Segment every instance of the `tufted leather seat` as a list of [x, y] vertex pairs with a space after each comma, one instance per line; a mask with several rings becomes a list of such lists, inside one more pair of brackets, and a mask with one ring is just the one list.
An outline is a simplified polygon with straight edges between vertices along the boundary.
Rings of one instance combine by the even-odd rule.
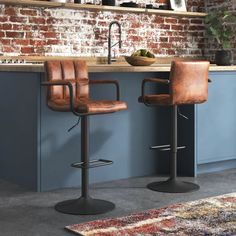
[[[208, 94], [208, 81], [209, 61], [173, 61], [171, 67], [169, 79], [149, 78], [143, 80], [142, 85], [142, 94], [139, 98], [138, 101], [148, 106], [171, 106], [172, 111], [171, 124], [172, 128], [171, 133], [171, 144], [150, 147], [153, 149], [158, 149], [164, 151], [168, 150], [171, 151], [170, 170], [170, 178], [165, 181], [149, 183], [147, 187], [152, 190], [162, 192], [181, 193], [198, 190], [199, 186], [193, 183], [184, 182], [177, 180], [177, 149], [185, 149], [185, 146], [177, 147], [177, 110], [178, 105], [203, 103], [207, 100]], [[169, 86], [169, 93], [161, 94], [145, 94], [145, 86], [147, 82], [164, 84]]]
[[[66, 112], [70, 112], [79, 117], [78, 121], [70, 130], [79, 124], [81, 117], [81, 161], [71, 164], [72, 167], [79, 168], [81, 169], [81, 198], [64, 201], [56, 204], [55, 209], [60, 212], [68, 214], [81, 215], [87, 215], [100, 214], [114, 209], [115, 205], [111, 202], [98, 199], [94, 199], [89, 196], [89, 169], [92, 168], [108, 165], [114, 163], [110, 160], [101, 159], [89, 161], [89, 115], [111, 113], [127, 109], [126, 103], [119, 100], [119, 85], [117, 81], [111, 80], [96, 80], [90, 81], [88, 78], [88, 69], [85, 61], [81, 60], [71, 61], [73, 60], [67, 60], [63, 61], [45, 61], [45, 68], [47, 81], [42, 82], [42, 85], [48, 86], [47, 104], [49, 108], [55, 111]], [[94, 84], [112, 84], [116, 86], [116, 100], [90, 100], [89, 87]]]
[[[125, 103], [120, 101], [109, 101], [103, 100], [99, 101], [95, 101], [87, 99], [79, 99], [74, 101], [75, 108], [78, 113], [90, 115], [94, 114], [105, 113], [112, 113], [118, 111], [127, 109], [127, 107]], [[52, 110], [64, 112], [70, 111], [70, 103], [69, 99], [54, 99], [48, 101], [48, 105]]]
[[[89, 84], [96, 84], [96, 81], [89, 81], [88, 76], [87, 66], [85, 61], [46, 61], [45, 64], [45, 68], [47, 72], [49, 82], [66, 81], [70, 82], [73, 87], [73, 97], [74, 107], [75, 111], [81, 114], [81, 115], [85, 114], [89, 115], [103, 113], [110, 113], [118, 111], [127, 109], [126, 102], [106, 100], [94, 101], [89, 98]], [[70, 103], [70, 96], [68, 88], [60, 86], [54, 86], [50, 88], [48, 95], [48, 105], [51, 109], [56, 111], [67, 112], [71, 110]], [[99, 83], [112, 83], [111, 81], [101, 80], [100, 79]]]

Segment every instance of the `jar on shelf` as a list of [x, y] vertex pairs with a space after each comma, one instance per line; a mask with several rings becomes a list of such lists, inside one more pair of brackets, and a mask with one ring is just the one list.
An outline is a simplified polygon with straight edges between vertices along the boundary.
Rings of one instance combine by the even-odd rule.
[[116, 5], [116, 1], [114, 0], [102, 0], [102, 5], [104, 5], [115, 6]]

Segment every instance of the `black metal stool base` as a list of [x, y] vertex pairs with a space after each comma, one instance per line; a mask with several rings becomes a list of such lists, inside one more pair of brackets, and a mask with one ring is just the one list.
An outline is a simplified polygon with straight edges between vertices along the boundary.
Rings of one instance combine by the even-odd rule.
[[154, 191], [160, 192], [175, 193], [184, 193], [196, 191], [200, 188], [197, 184], [187, 182], [183, 182], [178, 180], [170, 179], [166, 180], [168, 181], [155, 182], [148, 184], [147, 187], [148, 188]]
[[93, 215], [105, 213], [114, 209], [116, 205], [111, 202], [103, 200], [88, 198], [81, 197], [78, 199], [69, 200], [58, 203], [55, 205], [55, 209], [60, 212], [65, 214], [82, 215]]

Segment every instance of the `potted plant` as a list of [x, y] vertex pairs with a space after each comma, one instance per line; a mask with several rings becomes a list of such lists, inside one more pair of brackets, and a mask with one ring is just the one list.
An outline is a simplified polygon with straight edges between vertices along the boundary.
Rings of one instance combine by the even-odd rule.
[[206, 16], [205, 21], [205, 22], [207, 26], [207, 33], [210, 37], [215, 38], [221, 49], [217, 51], [215, 55], [215, 63], [218, 65], [230, 65], [231, 63], [231, 57], [232, 59], [231, 51], [229, 50], [232, 37], [236, 34], [234, 32], [231, 24], [236, 22], [236, 17], [233, 15], [228, 11], [224, 9], [218, 9], [211, 12]]

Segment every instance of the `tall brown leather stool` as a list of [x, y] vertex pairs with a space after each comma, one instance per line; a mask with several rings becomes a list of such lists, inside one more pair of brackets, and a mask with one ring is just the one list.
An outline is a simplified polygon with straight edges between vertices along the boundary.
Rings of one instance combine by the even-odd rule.
[[[86, 215], [101, 214], [114, 209], [115, 205], [111, 202], [91, 198], [89, 195], [89, 168], [93, 168], [110, 164], [112, 164], [112, 161], [102, 159], [89, 161], [89, 126], [89, 116], [91, 115], [111, 113], [127, 109], [127, 106], [125, 102], [120, 101], [119, 89], [119, 85], [117, 81], [109, 80], [100, 80], [92, 81], [88, 79], [88, 69], [85, 61], [81, 60], [74, 61], [70, 60], [63, 61], [45, 61], [45, 68], [47, 81], [41, 83], [44, 86], [49, 86], [48, 91], [47, 104], [49, 108], [55, 111], [66, 112], [71, 112], [76, 116], [81, 118], [81, 162], [75, 163], [70, 166], [82, 169], [82, 194], [80, 198], [61, 202], [55, 205], [55, 209], [60, 212], [70, 214]], [[110, 100], [94, 101], [89, 98], [89, 88], [91, 84], [114, 84], [116, 87], [116, 101]]]
[[[177, 150], [184, 147], [177, 147], [177, 113], [178, 105], [191, 104], [195, 104], [202, 103], [206, 101], [208, 96], [208, 81], [209, 61], [193, 61], [189, 62], [173, 61], [171, 67], [169, 79], [170, 80], [153, 78], [144, 79], [142, 83], [142, 94], [139, 98], [139, 102], [141, 102], [148, 106], [171, 106], [172, 111], [171, 120], [172, 125], [171, 130], [171, 145], [164, 145], [153, 147], [159, 149], [165, 148], [171, 150], [170, 171], [170, 178], [165, 181], [149, 183], [147, 187], [152, 190], [162, 192], [177, 193], [181, 193], [195, 191], [199, 189], [199, 186], [196, 184], [187, 182], [183, 182], [177, 179]], [[145, 95], [145, 86], [147, 82], [151, 82], [169, 85], [169, 93], [167, 94]]]

